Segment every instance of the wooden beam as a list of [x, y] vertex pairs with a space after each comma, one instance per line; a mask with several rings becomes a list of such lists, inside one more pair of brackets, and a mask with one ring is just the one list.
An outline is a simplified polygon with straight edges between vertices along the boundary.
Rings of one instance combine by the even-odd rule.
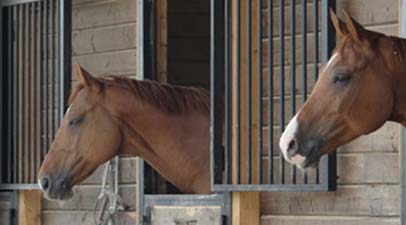
[[168, 20], [167, 11], [167, 0], [157, 0], [156, 5], [157, 9], [156, 10], [156, 17], [157, 25], [156, 23], [157, 28], [156, 30], [157, 34], [156, 43], [156, 58], [157, 66], [156, 64], [157, 77], [158, 81], [166, 83], [167, 81], [167, 46], [168, 42], [167, 37], [167, 18]]
[[260, 211], [259, 196], [259, 192], [232, 192], [232, 225], [259, 225]]
[[37, 190], [26, 190], [22, 191], [19, 191], [19, 195], [18, 216], [19, 225], [41, 225], [42, 221], [41, 220], [41, 192]]
[[[233, 160], [232, 171], [232, 177], [234, 185], [238, 183], [237, 165], [240, 169], [240, 184], [248, 184], [247, 177], [250, 173], [252, 184], [260, 182], [256, 172], [258, 161], [256, 155], [258, 148], [257, 137], [258, 139], [258, 101], [257, 88], [258, 70], [256, 66], [258, 61], [258, 47], [256, 44], [256, 39], [258, 32], [256, 25], [257, 9], [257, 1], [252, 1], [251, 6], [251, 46], [247, 47], [247, 12], [246, 8], [247, 0], [241, 0], [240, 11], [240, 16], [237, 15], [237, 8], [233, 4], [232, 13], [232, 75], [233, 89], [232, 97], [233, 107], [232, 111], [233, 117], [232, 141], [233, 145], [232, 156]], [[260, 204], [258, 192], [234, 192], [232, 195], [232, 225], [259, 225], [260, 221]], [[248, 83], [247, 71], [248, 51], [251, 52], [251, 107], [251, 150], [251, 171], [247, 171], [247, 136], [248, 132], [247, 113], [248, 94], [247, 81]], [[236, 69], [238, 65], [240, 73], [240, 107], [236, 107], [237, 99], [237, 95], [236, 88], [238, 84]], [[240, 151], [239, 156], [236, 147], [237, 143], [237, 131], [240, 131]], [[238, 111], [240, 115], [240, 125], [237, 124], [237, 115]], [[237, 30], [239, 27], [240, 33], [239, 40], [237, 40]], [[237, 47], [240, 51], [240, 58], [236, 55]], [[237, 24], [237, 19], [240, 19], [240, 25]], [[235, 159], [240, 158], [239, 162]]]

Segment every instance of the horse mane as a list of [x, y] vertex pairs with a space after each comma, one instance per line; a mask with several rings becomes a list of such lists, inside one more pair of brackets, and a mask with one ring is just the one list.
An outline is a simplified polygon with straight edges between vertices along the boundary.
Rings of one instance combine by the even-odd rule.
[[[184, 114], [196, 111], [200, 111], [209, 117], [210, 111], [210, 97], [208, 91], [202, 88], [177, 86], [176, 85], [162, 84], [158, 82], [150, 80], [136, 80], [121, 76], [109, 76], [105, 78], [97, 78], [102, 83], [103, 87], [110, 85], [117, 85], [128, 90], [136, 97], [142, 101], [151, 105], [165, 113], [170, 114]], [[84, 87], [81, 83], [72, 90], [69, 100], [70, 105], [74, 99]]]

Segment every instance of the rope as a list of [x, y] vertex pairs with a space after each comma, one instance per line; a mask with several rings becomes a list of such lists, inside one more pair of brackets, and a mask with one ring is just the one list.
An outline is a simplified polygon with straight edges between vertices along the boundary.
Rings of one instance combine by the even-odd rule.
[[126, 207], [122, 199], [118, 194], [118, 168], [119, 160], [117, 156], [108, 162], [105, 167], [104, 173], [102, 179], [101, 192], [96, 201], [93, 213], [94, 225], [114, 225], [114, 217], [116, 213], [119, 209], [124, 210]]

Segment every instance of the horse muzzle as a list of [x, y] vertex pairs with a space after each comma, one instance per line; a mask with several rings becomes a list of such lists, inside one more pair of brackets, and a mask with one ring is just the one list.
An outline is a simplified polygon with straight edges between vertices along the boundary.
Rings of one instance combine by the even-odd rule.
[[68, 176], [67, 175], [59, 174], [43, 174], [45, 175], [40, 175], [38, 182], [40, 188], [46, 198], [52, 200], [65, 200], [70, 199], [73, 195], [72, 189], [70, 184], [70, 180]]
[[321, 151], [323, 144], [322, 138], [315, 138], [305, 137], [308, 135], [299, 134], [298, 124], [295, 116], [290, 122], [282, 135], [280, 139], [279, 145], [282, 153], [286, 161], [290, 163], [294, 164], [301, 168], [315, 168], [318, 166], [321, 155]]

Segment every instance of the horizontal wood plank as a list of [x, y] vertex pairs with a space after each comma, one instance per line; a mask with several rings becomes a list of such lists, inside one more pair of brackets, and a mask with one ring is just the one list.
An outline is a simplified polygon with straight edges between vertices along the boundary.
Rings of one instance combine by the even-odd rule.
[[368, 217], [344, 217], [330, 216], [327, 215], [323, 216], [263, 216], [261, 219], [261, 225], [327, 225], [325, 224], [332, 225], [400, 225], [400, 219], [395, 217], [396, 218], [388, 217], [390, 218]]
[[[42, 204], [43, 210], [60, 210], [64, 211], [69, 210], [93, 210], [95, 206], [96, 201], [101, 191], [101, 185], [80, 185], [74, 189], [74, 196], [73, 198], [62, 203], [48, 200], [44, 199], [42, 200]], [[130, 207], [126, 210], [130, 211], [134, 211], [135, 210], [136, 199], [135, 195], [136, 185], [132, 184], [133, 185], [119, 185], [119, 195], [127, 206]]]
[[[71, 225], [73, 224], [78, 225], [94, 225], [93, 211], [43, 211], [42, 215], [43, 219], [43, 225]], [[116, 224], [125, 225], [134, 225], [136, 220], [136, 212], [118, 212]]]
[[125, 51], [120, 51], [104, 53], [100, 53], [96, 54], [80, 56], [73, 57], [73, 63], [78, 63], [82, 65], [87, 70], [93, 74], [98, 75], [119, 75], [136, 74], [136, 50], [127, 50]]
[[94, 1], [80, 0], [83, 4], [73, 5], [72, 12], [72, 29], [74, 30], [85, 29], [103, 26], [110, 26], [120, 24], [128, 23], [136, 21], [137, 12], [136, 7], [137, 6], [136, 1], [132, 0], [128, 0], [110, 1], [102, 0]]
[[135, 49], [136, 45], [136, 23], [130, 23], [122, 25], [111, 27], [104, 27], [99, 29], [95, 29], [81, 30], [73, 32], [72, 37], [72, 55], [75, 56], [86, 54], [90, 54], [94, 53], [105, 52], [117, 51], [122, 50]]
[[398, 216], [400, 212], [400, 189], [398, 185], [361, 185], [359, 186], [339, 186], [337, 192], [269, 192], [261, 194], [261, 215], [323, 215], [327, 214], [333, 216], [333, 215], [362, 216]]

